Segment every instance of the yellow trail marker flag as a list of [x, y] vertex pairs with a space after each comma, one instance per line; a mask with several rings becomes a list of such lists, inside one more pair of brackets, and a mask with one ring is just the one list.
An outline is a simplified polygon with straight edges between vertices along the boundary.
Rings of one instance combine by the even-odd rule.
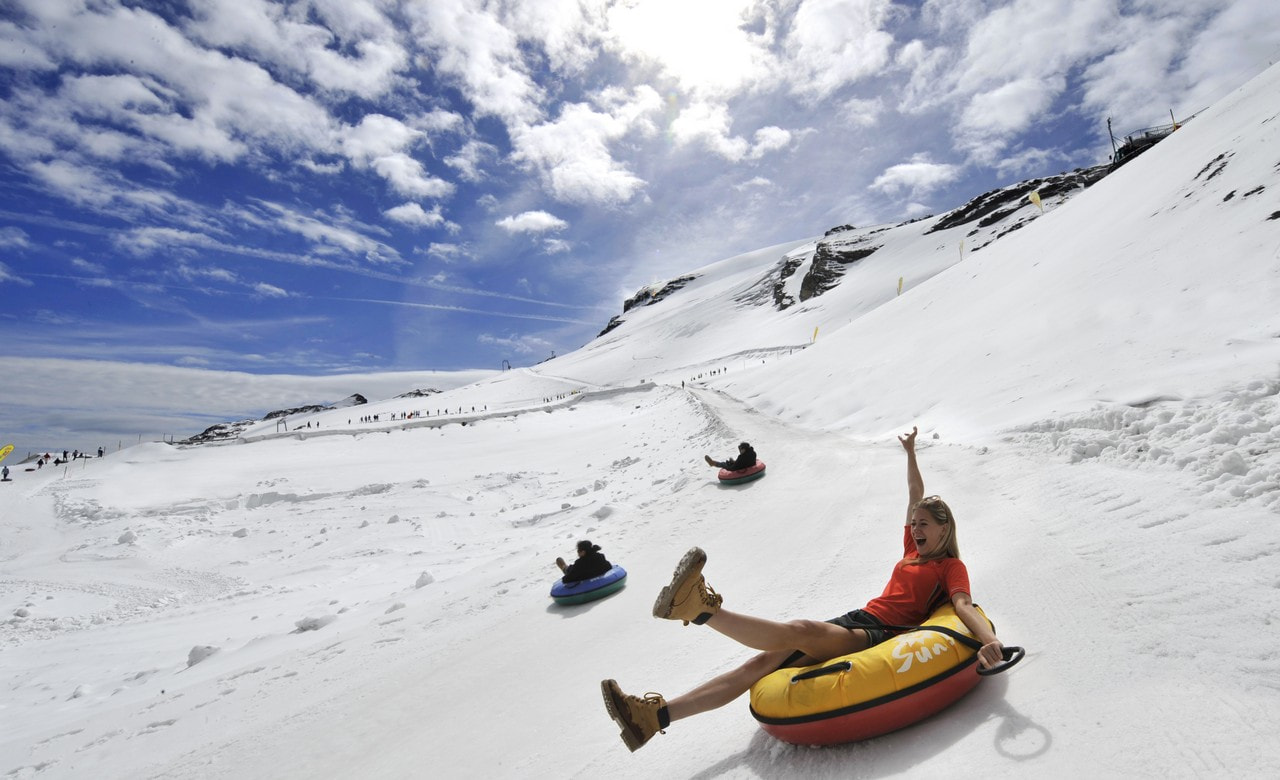
[[815, 328], [811, 339], [811, 343], [816, 342], [816, 339], [818, 335], [819, 327], [820, 326], [815, 326]]
[[903, 287], [903, 281], [904, 281], [902, 276], [900, 276], [898, 282], [897, 294], [900, 295], [902, 291]]
[[0, 462], [11, 453], [14, 449], [14, 445], [10, 444], [0, 448]]
[[1028, 195], [1029, 201], [1039, 208], [1043, 214], [1044, 211], [1039, 194], [1037, 189], [1037, 191], [1033, 191]]

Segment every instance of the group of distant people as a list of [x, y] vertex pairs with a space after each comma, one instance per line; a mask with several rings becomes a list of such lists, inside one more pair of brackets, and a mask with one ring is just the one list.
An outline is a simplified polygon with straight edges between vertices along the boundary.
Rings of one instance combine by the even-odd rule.
[[[431, 416], [431, 410], [418, 411], [394, 412], [386, 415], [390, 421], [403, 420], [410, 420], [418, 418]], [[362, 416], [358, 419], [358, 423], [367, 423], [382, 422], [383, 413]], [[443, 411], [436, 408], [435, 413], [437, 417], [452, 414], [465, 414], [465, 409], [460, 406], [455, 412], [446, 407]], [[476, 407], [472, 406], [470, 411], [474, 413], [478, 411]], [[487, 411], [487, 404], [483, 406], [479, 411]], [[349, 418], [348, 422], [349, 426], [352, 422]]]
[[[77, 450], [63, 450], [60, 456], [56, 453], [45, 452], [36, 458], [35, 465], [36, 470], [42, 469], [45, 465], [61, 465], [77, 459], [87, 459], [94, 456], [88, 452], [84, 452]], [[6, 464], [0, 470], [0, 480], [8, 481], [11, 470]], [[106, 452], [105, 447], [99, 447], [96, 454], [99, 458], [104, 456]]]

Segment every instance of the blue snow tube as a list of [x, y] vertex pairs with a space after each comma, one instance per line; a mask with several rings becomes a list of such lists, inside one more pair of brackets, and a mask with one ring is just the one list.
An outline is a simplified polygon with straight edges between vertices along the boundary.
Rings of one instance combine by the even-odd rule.
[[558, 605], [576, 605], [596, 600], [620, 590], [625, 584], [627, 573], [623, 567], [615, 564], [608, 572], [590, 579], [569, 583], [558, 581], [553, 585], [550, 595]]

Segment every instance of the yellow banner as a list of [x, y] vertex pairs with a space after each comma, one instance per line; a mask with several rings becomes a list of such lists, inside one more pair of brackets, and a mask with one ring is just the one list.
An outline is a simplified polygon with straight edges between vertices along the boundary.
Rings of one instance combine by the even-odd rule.
[[14, 445], [10, 444], [0, 448], [0, 461], [4, 460], [14, 449]]

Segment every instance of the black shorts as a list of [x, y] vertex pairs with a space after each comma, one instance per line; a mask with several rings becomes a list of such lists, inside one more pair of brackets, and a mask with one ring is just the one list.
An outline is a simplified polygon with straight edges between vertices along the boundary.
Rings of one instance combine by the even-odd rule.
[[[881, 643], [891, 636], [890, 632], [883, 627], [883, 623], [872, 614], [862, 609], [857, 609], [825, 622], [840, 626], [849, 630], [858, 629], [865, 631], [869, 641], [868, 648]], [[778, 668], [787, 668], [795, 665], [806, 655], [801, 651], [797, 650], [781, 663]]]
[[869, 642], [868, 647], [874, 646], [888, 639], [890, 634], [884, 627], [883, 622], [870, 613], [862, 609], [856, 609], [836, 618], [825, 621], [849, 629], [860, 629], [866, 632]]

